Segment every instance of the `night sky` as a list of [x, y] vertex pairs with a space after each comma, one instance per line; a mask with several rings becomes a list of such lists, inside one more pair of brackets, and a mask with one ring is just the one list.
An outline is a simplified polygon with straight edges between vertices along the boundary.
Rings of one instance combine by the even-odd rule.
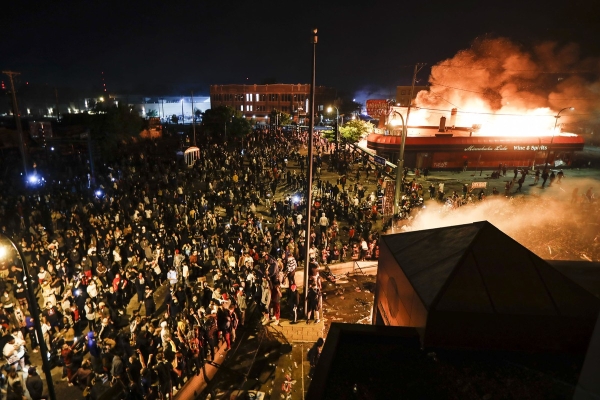
[[[101, 87], [101, 71], [105, 72], [109, 93], [168, 94], [192, 90], [199, 94], [207, 94], [210, 84], [282, 82], [287, 83], [310, 83], [311, 27], [319, 28], [319, 43], [317, 49], [317, 84], [331, 86], [351, 95], [359, 90], [370, 90], [381, 96], [392, 95], [395, 85], [409, 84], [414, 63], [425, 62], [432, 65], [469, 46], [474, 38], [486, 35], [507, 37], [528, 47], [545, 40], [579, 43], [583, 55], [600, 56], [600, 2], [592, 0], [560, 1], [373, 1], [366, 2], [284, 1], [120, 1], [17, 1], [5, 6], [0, 18], [2, 28], [0, 67], [21, 72], [23, 81], [89, 90]], [[423, 69], [421, 83], [426, 83], [428, 71]]]

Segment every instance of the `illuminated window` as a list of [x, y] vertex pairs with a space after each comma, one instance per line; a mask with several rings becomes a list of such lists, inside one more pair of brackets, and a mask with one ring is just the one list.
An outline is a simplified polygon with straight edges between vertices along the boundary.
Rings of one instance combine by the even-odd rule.
[[255, 94], [255, 101], [258, 101], [256, 102], [260, 101], [260, 97], [259, 94]]
[[244, 111], [244, 108], [242, 104], [240, 107], [240, 111]]

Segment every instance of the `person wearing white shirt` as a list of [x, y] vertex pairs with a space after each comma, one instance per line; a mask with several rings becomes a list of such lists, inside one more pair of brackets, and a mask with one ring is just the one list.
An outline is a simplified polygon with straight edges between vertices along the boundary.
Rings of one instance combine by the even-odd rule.
[[174, 267], [172, 267], [167, 274], [167, 278], [169, 281], [170, 285], [174, 286], [175, 285], [179, 282], [178, 281], [177, 273]]
[[96, 284], [94, 280], [91, 280], [87, 287], [86, 291], [91, 299], [95, 299], [97, 297], [98, 293]]
[[329, 220], [328, 219], [323, 212], [319, 220], [320, 230], [321, 228], [321, 233], [325, 233], [329, 224]]
[[189, 285], [189, 280], [188, 282], [189, 274], [189, 268], [187, 264], [188, 263], [183, 263], [182, 270], [182, 274], [184, 282], [187, 285]]

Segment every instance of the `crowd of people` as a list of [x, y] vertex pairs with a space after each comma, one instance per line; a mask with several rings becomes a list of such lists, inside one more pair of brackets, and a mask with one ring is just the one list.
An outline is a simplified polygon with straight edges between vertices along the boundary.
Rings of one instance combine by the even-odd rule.
[[[252, 319], [250, 313], [262, 313], [262, 323], [278, 324], [284, 303], [286, 316], [294, 323], [300, 320], [320, 322], [322, 280], [318, 272], [325, 265], [349, 259], [378, 258], [378, 235], [373, 228], [377, 199], [376, 193], [366, 194], [358, 171], [354, 185], [347, 181], [353, 165], [363, 163], [359, 156], [348, 152], [335, 167], [340, 173], [336, 183], [320, 179], [326, 153], [332, 150], [324, 140], [316, 139], [312, 233], [306, 238], [306, 201], [302, 191], [306, 189], [306, 157], [301, 154], [306, 145], [307, 133], [276, 133], [258, 129], [239, 144], [201, 146], [200, 156], [192, 169], [156, 142], [142, 142], [88, 176], [64, 167], [42, 186], [28, 187], [24, 192], [5, 182], [0, 182], [0, 232], [16, 241], [34, 283], [35, 299], [29, 298], [24, 282], [24, 268], [15, 255], [0, 260], [0, 290], [3, 294], [0, 315], [7, 368], [24, 382], [8, 382], [7, 391], [14, 399], [25, 394], [34, 400], [40, 398], [39, 377], [29, 358], [43, 340], [53, 367], [62, 367], [64, 382], [81, 387], [85, 397], [96, 399], [110, 384], [135, 399], [167, 399], [206, 364], [230, 349], [238, 337], [236, 330]], [[308, 309], [303, 310], [295, 280], [295, 269], [304, 264], [307, 245], [310, 257], [309, 268]], [[29, 315], [31, 301], [41, 304], [41, 315]], [[43, 337], [37, 336], [33, 325], [36, 318], [41, 322]]]

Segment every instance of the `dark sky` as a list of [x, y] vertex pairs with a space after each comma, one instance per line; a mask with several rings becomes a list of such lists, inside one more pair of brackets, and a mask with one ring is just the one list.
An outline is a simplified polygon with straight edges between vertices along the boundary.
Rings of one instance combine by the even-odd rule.
[[[18, 1], [5, 8], [0, 16], [0, 67], [22, 72], [22, 80], [58, 86], [70, 86], [84, 89], [99, 88], [104, 70], [109, 91], [154, 94], [165, 94], [193, 90], [207, 95], [209, 84], [245, 83], [261, 83], [267, 79], [285, 83], [308, 83], [310, 79], [311, 51], [310, 38], [313, 25], [319, 28], [319, 43], [317, 49], [317, 84], [332, 86], [349, 93], [366, 88], [392, 88], [399, 84], [409, 84], [414, 62], [434, 64], [469, 46], [472, 40], [481, 35], [504, 36], [528, 46], [544, 40], [574, 41], [580, 44], [584, 54], [600, 55], [600, 2], [594, 0], [548, 1], [430, 1], [424, 0], [402, 1], [234, 1], [228, 0], [210, 1], [83, 1]], [[425, 69], [420, 75], [426, 81], [427, 73]]]

